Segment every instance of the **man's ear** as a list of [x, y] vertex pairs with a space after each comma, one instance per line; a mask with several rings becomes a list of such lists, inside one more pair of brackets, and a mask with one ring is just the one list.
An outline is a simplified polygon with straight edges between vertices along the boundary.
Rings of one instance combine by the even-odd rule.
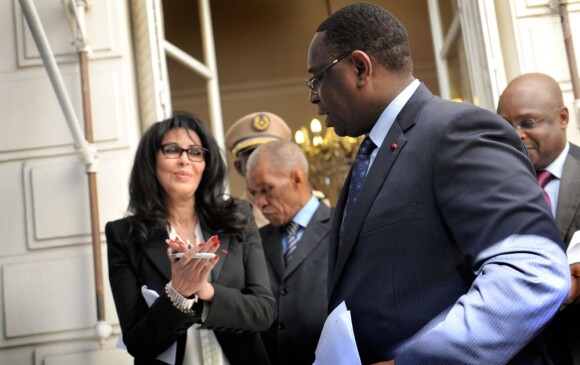
[[357, 83], [366, 83], [372, 74], [373, 70], [373, 65], [369, 55], [364, 52], [359, 50], [354, 50], [351, 55], [352, 61], [356, 68], [357, 72]]
[[563, 107], [560, 111], [559, 116], [560, 120], [560, 124], [563, 130], [566, 131], [568, 125], [569, 117], [569, 112], [567, 107]]
[[305, 181], [305, 177], [303, 171], [298, 168], [295, 168], [291, 170], [290, 177], [293, 184], [296, 185], [303, 184]]

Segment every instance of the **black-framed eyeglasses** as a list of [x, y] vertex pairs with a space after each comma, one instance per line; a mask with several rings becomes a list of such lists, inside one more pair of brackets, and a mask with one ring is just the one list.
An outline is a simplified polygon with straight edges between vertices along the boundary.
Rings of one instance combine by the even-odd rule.
[[187, 151], [187, 156], [190, 161], [195, 162], [200, 162], [205, 160], [205, 157], [209, 151], [205, 148], [198, 146], [193, 147], [185, 149], [173, 143], [169, 143], [160, 146], [160, 150], [165, 157], [169, 159], [176, 159], [180, 158], [184, 151]]
[[330, 69], [340, 61], [345, 58], [351, 55], [353, 51], [350, 51], [339, 56], [326, 66], [320, 71], [315, 74], [309, 79], [305, 80], [305, 84], [310, 88], [313, 93], [317, 94], [319, 89], [322, 77], [323, 74]]
[[513, 123], [509, 123], [517, 130], [529, 130], [534, 128], [547, 117], [557, 111], [561, 111], [563, 107], [561, 106], [551, 110], [543, 115], [537, 118], [533, 117], [527, 117], [520, 119]]

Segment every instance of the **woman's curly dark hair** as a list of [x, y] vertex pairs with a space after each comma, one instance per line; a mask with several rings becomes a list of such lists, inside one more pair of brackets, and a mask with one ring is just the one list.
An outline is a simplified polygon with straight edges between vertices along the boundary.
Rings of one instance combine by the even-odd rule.
[[132, 236], [146, 241], [153, 231], [160, 230], [165, 230], [168, 223], [168, 216], [165, 193], [156, 177], [156, 158], [165, 135], [171, 130], [178, 128], [188, 129], [196, 133], [199, 137], [204, 148], [208, 149], [206, 156], [206, 165], [198, 187], [195, 193], [196, 211], [201, 225], [213, 232], [244, 233], [248, 227], [248, 216], [241, 201], [237, 198], [225, 196], [225, 187], [227, 171], [226, 163], [217, 143], [204, 124], [197, 117], [185, 112], [177, 112], [168, 119], [158, 122], [149, 127], [143, 135], [137, 149], [130, 177], [129, 188], [129, 200], [128, 213], [133, 227]]

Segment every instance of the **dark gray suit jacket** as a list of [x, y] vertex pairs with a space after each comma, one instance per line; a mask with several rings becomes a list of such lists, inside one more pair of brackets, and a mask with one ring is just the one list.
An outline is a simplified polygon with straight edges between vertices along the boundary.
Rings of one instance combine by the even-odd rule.
[[[171, 268], [167, 256], [165, 239], [169, 238], [166, 231], [154, 232], [147, 242], [136, 242], [131, 239], [129, 218], [107, 223], [105, 228], [108, 251], [109, 279], [126, 346], [129, 352], [135, 359], [135, 364], [163, 364], [154, 358], [166, 350], [173, 342], [177, 341], [176, 365], [180, 365], [183, 359], [187, 328], [199, 320], [205, 303], [194, 306], [197, 315], [191, 316], [183, 313], [173, 306], [164, 291], [164, 287], [171, 277]], [[258, 332], [267, 329], [275, 317], [275, 301], [270, 290], [266, 265], [258, 231], [255, 226], [249, 233], [242, 235], [219, 235], [220, 245], [218, 252], [220, 259], [212, 271], [215, 294], [202, 328], [212, 329], [231, 364], [270, 364], [269, 360]], [[144, 285], [160, 294], [158, 298], [149, 309], [142, 295], [140, 288]], [[204, 229], [203, 234], [206, 241], [212, 234]]]
[[328, 243], [331, 218], [331, 209], [325, 204], [321, 202], [305, 231], [287, 268], [283, 262], [281, 244], [282, 240], [281, 229], [270, 224], [260, 229], [273, 292], [278, 304], [278, 319], [267, 332], [263, 334], [264, 342], [274, 364], [312, 364], [314, 360], [314, 353], [327, 313], [327, 299]]
[[[567, 248], [574, 233], [580, 229], [580, 147], [570, 143], [570, 149], [564, 164], [563, 174], [561, 179], [556, 216], [556, 222], [564, 240], [565, 246]], [[545, 333], [551, 355], [556, 365], [580, 365], [580, 299], [576, 301], [557, 314]]]
[[[565, 287], [568, 274], [560, 235], [546, 203], [521, 140], [511, 126], [494, 113], [468, 104], [445, 101], [433, 95], [421, 84], [400, 112], [379, 148], [357, 201], [340, 231], [350, 178], [345, 183], [333, 218], [329, 250], [329, 312], [344, 300], [351, 314], [356, 341], [363, 365], [394, 358], [402, 363], [441, 364], [533, 364], [550, 363], [544, 342], [525, 343], [541, 330], [565, 298]], [[545, 241], [544, 250], [517, 241], [519, 236], [536, 237], [536, 245]]]
[[570, 143], [570, 149], [567, 157], [564, 166], [559, 193], [556, 217], [556, 222], [564, 240], [565, 246], [567, 248], [571, 239], [573, 234], [580, 229], [580, 147]]

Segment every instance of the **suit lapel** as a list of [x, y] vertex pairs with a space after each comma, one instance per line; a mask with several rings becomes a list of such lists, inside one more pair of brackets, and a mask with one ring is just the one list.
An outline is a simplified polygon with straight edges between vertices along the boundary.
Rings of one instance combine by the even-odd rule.
[[[342, 217], [348, 191], [348, 187], [352, 172], [352, 168], [343, 188], [337, 209], [341, 211], [336, 213], [333, 220], [331, 253], [329, 264], [333, 264], [329, 272], [329, 299], [338, 281], [350, 254], [357, 240], [367, 214], [380, 189], [386, 181], [388, 173], [405, 146], [407, 139], [404, 133], [415, 125], [417, 116], [422, 108], [433, 95], [422, 83], [403, 108], [392, 125], [379, 149], [355, 204], [350, 213], [341, 235], [340, 228]], [[337, 248], [335, 242], [340, 242]]]
[[157, 231], [152, 234], [149, 240], [141, 245], [143, 250], [148, 258], [154, 265], [163, 275], [168, 281], [171, 279], [171, 265], [169, 260], [167, 256], [167, 245], [164, 240], [168, 238], [167, 232]]
[[305, 230], [298, 244], [298, 246], [294, 252], [290, 261], [284, 272], [284, 277], [290, 276], [302, 263], [327, 235], [329, 231], [330, 221], [330, 208], [321, 202], [319, 206]]
[[574, 145], [570, 145], [570, 150], [565, 162], [563, 172], [559, 193], [556, 217], [556, 221], [559, 229], [563, 237], [565, 237], [576, 212], [579, 208], [580, 204], [580, 195], [577, 190], [577, 185], [580, 180], [580, 149]]
[[282, 257], [282, 247], [281, 249], [282, 236], [279, 227], [275, 227], [271, 225], [267, 225], [263, 230], [263, 245], [264, 253], [268, 262], [270, 267], [273, 268], [274, 274], [279, 281], [282, 278], [284, 269], [284, 265]]
[[[218, 261], [214, 267], [211, 272], [211, 281], [216, 282], [222, 269], [225, 260], [226, 260], [229, 247], [234, 237], [230, 235], [225, 235], [221, 236], [217, 235], [220, 242], [220, 246], [216, 252], [216, 254], [220, 257]], [[210, 238], [215, 234], [208, 231], [202, 227], [202, 231], [205, 243]]]
[[[398, 123], [395, 121], [389, 131], [374, 160], [357, 200], [344, 224], [344, 226], [340, 240], [332, 282], [332, 288], [334, 287], [342, 271], [352, 249], [356, 242], [367, 214], [379, 190], [385, 181], [387, 175], [393, 164], [405, 145], [406, 139]], [[394, 143], [398, 145], [394, 150], [390, 146]]]

